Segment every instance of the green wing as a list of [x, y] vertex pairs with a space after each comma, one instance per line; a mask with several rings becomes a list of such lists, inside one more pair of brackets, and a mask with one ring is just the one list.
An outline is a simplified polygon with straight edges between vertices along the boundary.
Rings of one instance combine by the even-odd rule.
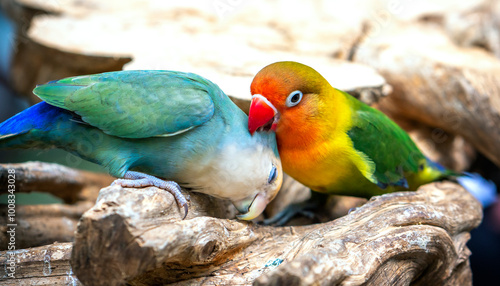
[[100, 129], [107, 134], [127, 138], [143, 138], [155, 136], [169, 136], [177, 134], [202, 124], [209, 120], [214, 115], [214, 105], [210, 94], [220, 91], [216, 85], [205, 79], [194, 74], [169, 71], [121, 71], [90, 75], [73, 77], [51, 82], [36, 87], [33, 92], [43, 100], [52, 105], [72, 111], [79, 115], [84, 122]]
[[377, 185], [383, 189], [389, 186], [402, 186], [408, 188], [408, 183], [405, 177], [407, 173], [418, 172], [418, 163], [422, 161], [425, 157], [416, 146], [409, 135], [383, 113], [371, 107], [352, 98], [353, 102], [355, 101], [356, 110], [353, 116], [353, 127], [347, 132], [353, 143], [356, 150], [365, 154], [369, 165], [374, 164], [374, 171], [373, 176], [377, 181]]

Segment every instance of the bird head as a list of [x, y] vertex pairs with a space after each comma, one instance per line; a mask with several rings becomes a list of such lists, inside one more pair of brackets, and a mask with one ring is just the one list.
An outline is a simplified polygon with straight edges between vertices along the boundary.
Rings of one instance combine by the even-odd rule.
[[243, 214], [237, 215], [237, 218], [244, 220], [251, 220], [255, 218], [261, 214], [269, 203], [274, 199], [281, 187], [283, 179], [283, 173], [281, 163], [278, 161], [272, 164], [266, 181], [261, 183], [261, 185], [256, 191], [256, 192], [240, 200], [233, 201], [233, 205]]
[[246, 195], [237, 199], [233, 194], [232, 199], [233, 205], [242, 213], [236, 217], [243, 220], [250, 220], [255, 218], [261, 214], [269, 203], [274, 199], [281, 187], [283, 180], [283, 171], [280, 159], [277, 150], [274, 134], [258, 132], [251, 139], [261, 141], [262, 145], [256, 144], [254, 148], [249, 155], [240, 156], [238, 163], [238, 169], [242, 171], [238, 175], [241, 179], [242, 184], [233, 184], [233, 193], [238, 193], [238, 188], [242, 189], [241, 193]]
[[[313, 117], [317, 111], [320, 104], [319, 100], [319, 96], [325, 88], [331, 87], [329, 83], [316, 71], [310, 67], [296, 62], [277, 62], [265, 67], [256, 74], [251, 84], [251, 88], [252, 100], [249, 113], [248, 127], [251, 134], [258, 130], [270, 131], [271, 130], [279, 133], [280, 129], [286, 128], [285, 124], [290, 124], [294, 122], [307, 122], [308, 118]], [[294, 128], [300, 128], [300, 126], [294, 126]]]

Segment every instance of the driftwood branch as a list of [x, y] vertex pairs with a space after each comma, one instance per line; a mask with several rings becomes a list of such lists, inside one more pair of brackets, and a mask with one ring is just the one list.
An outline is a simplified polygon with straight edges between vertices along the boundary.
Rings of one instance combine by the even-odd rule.
[[471, 274], [468, 265], [469, 252], [465, 244], [469, 238], [469, 231], [478, 225], [481, 219], [481, 207], [473, 197], [456, 184], [445, 182], [425, 186], [417, 192], [395, 193], [374, 198], [362, 207], [335, 221], [314, 225], [276, 228], [262, 226], [252, 223], [198, 215], [205, 213], [224, 217], [228, 210], [220, 207], [223, 202], [213, 199], [212, 203], [197, 194], [192, 195], [197, 207], [186, 220], [180, 221], [181, 215], [170, 194], [155, 188], [139, 189], [123, 189], [112, 187], [104, 189], [96, 205], [83, 216], [78, 228], [71, 263], [77, 276], [85, 285], [109, 285], [127, 283], [138, 285], [173, 283], [177, 285], [205, 284], [230, 285], [251, 285], [255, 280], [258, 285], [311, 285], [320, 281], [322, 285], [357, 285], [387, 281], [404, 286], [412, 281], [418, 285], [470, 284]]
[[[69, 242], [73, 241], [76, 228], [78, 222], [83, 213], [92, 207], [94, 203], [90, 201], [83, 201], [72, 205], [59, 204], [41, 205], [19, 205], [15, 207], [16, 212], [15, 221], [17, 225], [15, 238], [16, 248], [19, 249], [45, 245], [55, 242]], [[0, 205], [0, 250], [7, 250], [10, 234], [6, 232], [11, 228], [7, 225], [13, 222], [7, 222], [7, 211], [8, 209], [6, 205]]]
[[[393, 94], [380, 102], [380, 106], [385, 112], [398, 116], [413, 119], [454, 134], [459, 134], [498, 166], [500, 166], [500, 150], [497, 145], [500, 140], [500, 78], [496, 75], [500, 74], [500, 60], [480, 49], [457, 47], [445, 33], [431, 26], [414, 24], [388, 27], [379, 34], [367, 37], [357, 53], [355, 59], [376, 68], [386, 79], [393, 88]], [[420, 45], [423, 41], [427, 45]]]
[[444, 29], [454, 42], [461, 46], [468, 47], [477, 47], [482, 48], [490, 52], [498, 58], [500, 58], [500, 35], [498, 31], [500, 28], [500, 2], [496, 1], [480, 1], [474, 8], [463, 11], [454, 11], [438, 18], [433, 24], [442, 25]]
[[[15, 221], [8, 221], [9, 206], [0, 204], [0, 250], [7, 250], [10, 235], [6, 232], [9, 228], [8, 224], [17, 224], [16, 231], [16, 249], [50, 244], [56, 241], [63, 242], [73, 241], [76, 226], [83, 213], [93, 206], [97, 198], [99, 190], [112, 182], [113, 178], [108, 175], [77, 170], [56, 164], [36, 162], [29, 162], [21, 164], [0, 164], [0, 195], [8, 192], [8, 181], [13, 178], [15, 182], [15, 194], [36, 191], [49, 193], [64, 200], [67, 204], [31, 205], [20, 205], [16, 199], [15, 210]], [[9, 174], [14, 176], [9, 178]]]
[[[365, 205], [354, 212], [331, 223], [329, 227], [318, 228], [314, 231], [307, 231], [305, 237], [301, 239], [296, 253], [288, 256], [294, 259], [257, 279], [257, 285], [299, 285], [296, 281], [309, 286], [320, 280], [322, 285], [407, 285], [411, 283], [415, 285], [471, 285], [471, 274], [468, 265], [468, 257], [470, 253], [465, 244], [469, 238], [468, 231], [476, 226], [480, 222], [481, 214], [479, 206], [469, 195], [461, 202], [456, 201], [457, 205], [449, 204], [449, 199], [453, 200], [455, 196], [465, 194], [463, 189], [451, 183], [437, 183], [422, 187], [418, 192], [393, 194], [374, 198]], [[451, 218], [458, 209], [464, 210], [457, 219]], [[313, 268], [317, 271], [307, 271]], [[302, 251], [303, 247], [309, 250]]]
[[[68, 285], [77, 286], [82, 285], [75, 276], [69, 263], [72, 247], [72, 243], [55, 243], [47, 246], [11, 251], [0, 251], [0, 262], [2, 274], [0, 278], [0, 284], [11, 286], [34, 285]], [[10, 257], [15, 257], [15, 263], [11, 265]], [[9, 277], [8, 273], [14, 273], [14, 277]], [[10, 267], [14, 267], [15, 271], [13, 272]]]

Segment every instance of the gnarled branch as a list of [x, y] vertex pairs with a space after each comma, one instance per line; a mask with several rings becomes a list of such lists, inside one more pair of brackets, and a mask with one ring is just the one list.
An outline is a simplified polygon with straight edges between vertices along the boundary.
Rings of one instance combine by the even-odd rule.
[[[481, 217], [481, 205], [466, 191], [454, 183], [444, 182], [424, 186], [419, 191], [389, 194], [374, 198], [361, 207], [340, 219], [320, 224], [290, 227], [268, 227], [241, 221], [224, 219], [225, 210], [222, 201], [216, 201], [218, 208], [198, 194], [192, 195], [197, 207], [184, 222], [170, 194], [155, 188], [140, 189], [121, 189], [115, 186], [103, 190], [97, 204], [83, 216], [77, 231], [72, 258], [75, 274], [87, 285], [104, 285], [126, 283], [137, 285], [172, 283], [187, 285], [191, 283], [235, 284], [250, 285], [255, 280], [258, 285], [311, 285], [319, 281], [324, 285], [356, 285], [390, 281], [403, 284], [417, 281], [419, 285], [444, 284], [458, 281], [461, 285], [470, 283], [471, 275], [468, 265], [469, 252], [465, 244], [469, 238], [468, 232], [479, 224]], [[203, 213], [221, 217], [197, 216]]]

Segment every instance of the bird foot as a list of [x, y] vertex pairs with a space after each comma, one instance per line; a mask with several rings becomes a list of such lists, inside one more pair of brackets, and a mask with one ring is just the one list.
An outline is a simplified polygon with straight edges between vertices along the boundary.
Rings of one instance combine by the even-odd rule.
[[123, 178], [115, 180], [111, 185], [119, 185], [123, 187], [134, 188], [138, 188], [145, 187], [154, 186], [167, 191], [171, 193], [174, 197], [179, 207], [184, 209], [185, 213], [183, 219], [184, 220], [188, 213], [188, 202], [190, 199], [189, 195], [185, 196], [182, 194], [180, 186], [176, 182], [172, 181], [168, 181], [162, 180], [153, 176], [138, 172], [132, 171], [127, 171]]
[[294, 217], [298, 215], [301, 215], [310, 219], [314, 219], [315, 215], [313, 211], [306, 210], [307, 206], [302, 203], [292, 204], [287, 207], [283, 210], [274, 216], [267, 219], [263, 220], [262, 225], [268, 225], [283, 226], [287, 223]]
[[311, 198], [303, 202], [292, 204], [288, 206], [284, 209], [272, 217], [266, 219], [261, 223], [264, 225], [268, 225], [283, 226], [289, 222], [293, 218], [299, 215], [306, 217], [311, 220], [317, 220], [318, 218], [316, 211], [324, 206], [326, 201], [328, 200], [328, 195], [316, 192], [311, 192]]

